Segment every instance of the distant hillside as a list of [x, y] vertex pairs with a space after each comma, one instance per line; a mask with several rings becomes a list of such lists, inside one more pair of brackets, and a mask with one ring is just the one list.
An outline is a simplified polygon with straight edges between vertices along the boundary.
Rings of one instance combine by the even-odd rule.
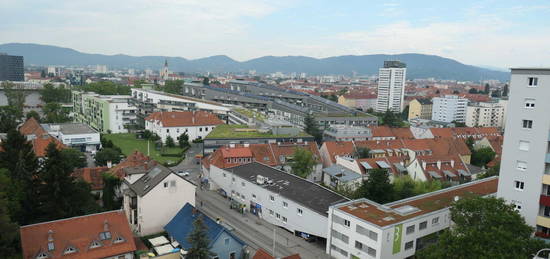
[[302, 56], [286, 56], [282, 57], [266, 56], [242, 62], [236, 61], [224, 55], [214, 56], [192, 60], [179, 57], [149, 56], [108, 55], [83, 53], [72, 49], [46, 45], [15, 43], [0, 44], [0, 52], [5, 52], [9, 54], [24, 56], [26, 65], [89, 65], [104, 64], [111, 68], [159, 69], [167, 58], [171, 70], [182, 72], [245, 72], [249, 70], [255, 70], [259, 73], [271, 73], [279, 71], [285, 73], [295, 72], [299, 73], [304, 72], [309, 75], [334, 74], [351, 75], [353, 71], [363, 75], [373, 75], [378, 73], [378, 69], [385, 60], [399, 60], [407, 63], [407, 78], [411, 79], [420, 78], [429, 78], [477, 81], [491, 79], [497, 79], [503, 81], [509, 80], [509, 73], [463, 64], [454, 60], [433, 55], [415, 54], [384, 55], [382, 54], [355, 56], [350, 55], [325, 58], [320, 59]]

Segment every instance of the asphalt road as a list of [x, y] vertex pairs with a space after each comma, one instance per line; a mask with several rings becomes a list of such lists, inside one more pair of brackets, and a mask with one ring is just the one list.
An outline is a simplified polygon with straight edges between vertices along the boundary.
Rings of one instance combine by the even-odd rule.
[[229, 208], [230, 202], [214, 191], [202, 190], [198, 187], [198, 180], [201, 172], [200, 165], [196, 163], [195, 154], [201, 154], [202, 149], [200, 144], [192, 144], [184, 160], [179, 164], [171, 169], [177, 172], [180, 171], [189, 172], [187, 179], [197, 184], [197, 189], [196, 204], [197, 208], [210, 217], [214, 219], [220, 218], [225, 226], [250, 246], [251, 258], [257, 249], [262, 248], [270, 253], [273, 251], [273, 231], [275, 228], [275, 257], [283, 257], [298, 253], [305, 259], [322, 258], [330, 258], [325, 253], [325, 248], [324, 243], [310, 243], [288, 231], [273, 225], [249, 213], [242, 214]]

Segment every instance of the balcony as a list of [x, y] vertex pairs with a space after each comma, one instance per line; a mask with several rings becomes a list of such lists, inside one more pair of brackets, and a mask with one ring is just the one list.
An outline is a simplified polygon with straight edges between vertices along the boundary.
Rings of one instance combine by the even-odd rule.
[[545, 162], [548, 163], [550, 163], [550, 153], [547, 153], [545, 158]]
[[543, 175], [542, 179], [542, 183], [548, 185], [550, 185], [550, 174], [547, 173]]
[[537, 217], [536, 221], [537, 225], [543, 226], [549, 228], [550, 228], [550, 219], [549, 217], [541, 216], [537, 216]]
[[540, 195], [539, 204], [542, 205], [550, 207], [550, 196], [544, 195]]

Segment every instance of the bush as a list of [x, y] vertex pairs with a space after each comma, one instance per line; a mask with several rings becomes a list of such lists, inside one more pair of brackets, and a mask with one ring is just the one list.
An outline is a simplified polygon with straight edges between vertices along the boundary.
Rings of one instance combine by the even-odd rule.
[[114, 164], [116, 164], [120, 162], [121, 158], [121, 153], [117, 150], [113, 148], [103, 148], [103, 149], [97, 152], [95, 156], [95, 160], [98, 166], [103, 166], [107, 165], [107, 162], [110, 161]]
[[175, 147], [174, 139], [170, 136], [169, 136], [166, 138], [165, 145], [170, 148]]

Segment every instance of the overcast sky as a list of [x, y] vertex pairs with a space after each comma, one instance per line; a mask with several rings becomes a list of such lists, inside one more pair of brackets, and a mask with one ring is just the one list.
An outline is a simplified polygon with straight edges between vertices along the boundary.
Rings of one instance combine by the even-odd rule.
[[0, 43], [20, 42], [56, 45], [71, 48], [87, 53], [179, 56], [191, 59], [223, 54], [240, 61], [267, 55], [283, 56], [294, 55], [321, 57], [344, 55], [415, 53], [433, 54], [456, 59], [466, 64], [484, 65], [504, 68], [520, 66], [550, 66], [550, 1], [508, 1], [504, 0], [492, 1], [374, 1], [360, 0], [356, 1], [272, 0], [97, 0], [91, 1], [75, 0], [35, 1], [19, 0], [0, 0]]

